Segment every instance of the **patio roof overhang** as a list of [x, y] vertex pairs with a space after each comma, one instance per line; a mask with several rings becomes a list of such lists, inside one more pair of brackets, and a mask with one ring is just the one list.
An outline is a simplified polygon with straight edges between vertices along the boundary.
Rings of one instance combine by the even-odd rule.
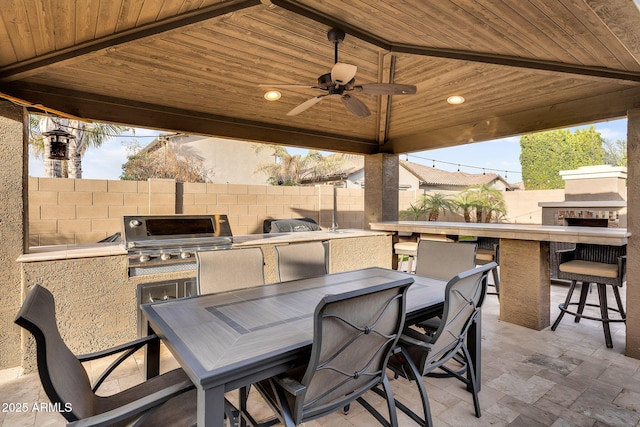
[[[198, 2], [119, 1], [78, 3], [74, 0], [16, 0], [0, 11], [0, 33], [6, 42], [0, 53], [0, 93], [9, 98], [81, 118], [175, 131], [362, 154], [399, 153], [425, 150], [622, 117], [640, 105], [640, 12], [632, 0], [560, 0], [556, 1], [422, 0], [395, 2], [324, 0], [205, 0]], [[357, 94], [373, 113], [365, 119], [350, 115], [339, 100], [327, 99], [298, 116], [286, 116], [287, 111], [320, 92], [301, 88], [281, 89], [283, 97], [275, 103], [264, 100], [265, 83], [315, 85], [317, 77], [329, 71], [334, 63], [334, 47], [327, 39], [327, 30], [339, 26], [348, 34], [339, 47], [339, 61], [357, 65], [357, 83], [393, 82], [417, 85], [417, 95], [392, 97]], [[448, 95], [462, 95], [467, 101], [457, 106], [446, 104]]]

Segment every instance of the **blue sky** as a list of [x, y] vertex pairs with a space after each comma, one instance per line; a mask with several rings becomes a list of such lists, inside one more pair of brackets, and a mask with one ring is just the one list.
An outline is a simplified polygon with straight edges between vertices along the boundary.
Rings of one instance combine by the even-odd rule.
[[[448, 148], [432, 150], [408, 154], [408, 160], [432, 166], [435, 159], [435, 168], [453, 171], [459, 170], [471, 173], [482, 173], [483, 171], [499, 173], [504, 176], [506, 170], [507, 180], [513, 183], [521, 181], [519, 157], [520, 153], [519, 136]], [[83, 177], [87, 179], [107, 179], [118, 180], [121, 173], [121, 165], [126, 162], [128, 145], [135, 139], [139, 145], [144, 146], [153, 140], [159, 132], [154, 130], [142, 129], [137, 129], [135, 135], [128, 133], [122, 137], [115, 138], [107, 142], [99, 149], [89, 149], [83, 160]], [[615, 141], [621, 139], [626, 140], [626, 119], [609, 121], [593, 124], [604, 138], [611, 141]], [[42, 160], [36, 159], [30, 156], [29, 163], [29, 176], [44, 177]], [[403, 160], [407, 157], [402, 155]]]

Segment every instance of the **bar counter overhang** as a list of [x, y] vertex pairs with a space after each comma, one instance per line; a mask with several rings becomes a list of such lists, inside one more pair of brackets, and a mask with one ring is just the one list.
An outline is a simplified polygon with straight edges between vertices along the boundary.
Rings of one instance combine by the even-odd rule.
[[624, 228], [612, 228], [512, 224], [412, 221], [386, 221], [369, 224], [372, 230], [394, 232], [408, 232], [428, 234], [491, 237], [500, 238], [500, 273], [501, 279], [500, 302], [500, 320], [538, 330], [544, 329], [550, 325], [550, 242], [587, 243], [616, 246], [626, 245], [631, 234]]

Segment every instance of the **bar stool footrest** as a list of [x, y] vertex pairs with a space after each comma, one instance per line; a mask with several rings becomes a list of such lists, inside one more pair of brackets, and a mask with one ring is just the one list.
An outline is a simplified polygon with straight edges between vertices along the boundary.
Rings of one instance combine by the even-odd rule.
[[[559, 304], [558, 307], [564, 313], [578, 318], [610, 323], [611, 322], [626, 322], [626, 316], [618, 318], [609, 318], [605, 319], [601, 318], [578, 313], [570, 310], [566, 308], [564, 304]], [[596, 308], [600, 308], [600, 304], [588, 303], [584, 303], [585, 307], [587, 306]], [[619, 309], [611, 307], [607, 307], [608, 310], [621, 314]], [[567, 305], [579, 305], [579, 302], [571, 302]]]

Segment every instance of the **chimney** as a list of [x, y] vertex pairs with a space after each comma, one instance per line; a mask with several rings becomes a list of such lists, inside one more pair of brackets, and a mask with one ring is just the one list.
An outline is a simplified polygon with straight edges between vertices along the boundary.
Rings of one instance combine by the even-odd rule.
[[575, 170], [566, 170], [558, 172], [565, 182], [565, 201], [626, 201], [626, 191], [627, 167], [616, 167], [609, 165], [599, 165], [597, 166], [588, 166], [580, 167]]

